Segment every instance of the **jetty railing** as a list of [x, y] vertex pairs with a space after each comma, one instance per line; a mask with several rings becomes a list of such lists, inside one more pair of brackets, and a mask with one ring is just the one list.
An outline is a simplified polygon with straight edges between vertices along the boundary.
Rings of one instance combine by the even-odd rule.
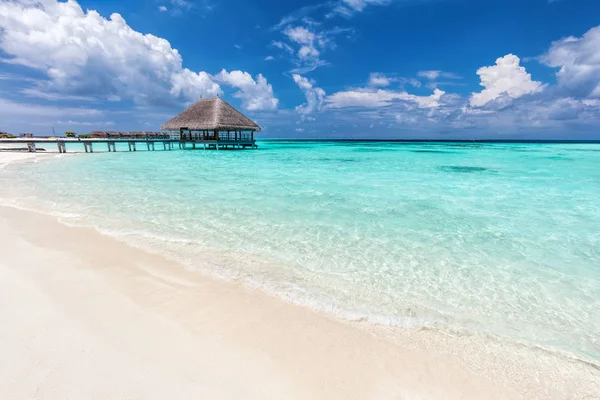
[[[233, 138], [229, 136], [210, 138], [206, 137], [197, 139], [193, 138], [182, 140], [179, 138], [174, 138], [168, 134], [138, 137], [132, 135], [128, 136], [121, 136], [91, 137], [91, 135], [76, 138], [68, 137], [30, 137], [8, 138], [0, 138], [0, 144], [25, 144], [28, 152], [38, 152], [38, 146], [46, 144], [53, 144], [57, 146], [59, 153], [67, 153], [67, 145], [79, 144], [83, 145], [83, 150], [87, 153], [93, 153], [96, 148], [100, 145], [106, 145], [108, 152], [117, 152], [117, 144], [127, 144], [128, 151], [137, 151], [138, 145], [145, 146], [149, 152], [156, 150], [156, 144], [162, 144], [162, 150], [172, 150], [177, 142], [179, 149], [189, 149], [188, 144], [191, 144], [191, 149], [197, 149], [196, 145], [200, 144], [202, 149], [236, 149], [257, 148], [256, 141], [248, 137], [243, 137]], [[10, 147], [2, 150], [11, 151]]]

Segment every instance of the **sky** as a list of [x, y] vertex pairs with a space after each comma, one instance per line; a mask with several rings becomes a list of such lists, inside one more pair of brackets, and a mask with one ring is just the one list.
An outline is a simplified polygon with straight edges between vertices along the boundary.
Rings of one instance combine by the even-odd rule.
[[218, 95], [256, 121], [264, 129], [257, 137], [269, 138], [454, 139], [600, 139], [600, 1], [594, 0], [113, 0], [0, 0], [0, 131], [49, 135], [69, 131], [88, 133], [94, 130], [159, 131], [161, 125], [199, 98]]

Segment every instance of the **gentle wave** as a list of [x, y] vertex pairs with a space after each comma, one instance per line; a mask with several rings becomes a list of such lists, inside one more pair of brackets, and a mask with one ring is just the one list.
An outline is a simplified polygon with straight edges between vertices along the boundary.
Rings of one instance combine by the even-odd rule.
[[[474, 335], [507, 347], [507, 349], [521, 347], [536, 352], [541, 352], [574, 362], [579, 362], [600, 371], [600, 363], [592, 358], [575, 354], [559, 349], [517, 340], [506, 341], [508, 338], [493, 334], [478, 332], [435, 318], [428, 319], [411, 316], [405, 316], [358, 312], [352, 309], [346, 309], [333, 298], [312, 292], [307, 287], [295, 283], [270, 278], [264, 275], [256, 276], [206, 261], [200, 263], [167, 251], [156, 244], [164, 243], [192, 244], [196, 241], [183, 238], [163, 236], [141, 230], [129, 231], [113, 231], [101, 226], [83, 222], [80, 214], [62, 212], [40, 207], [17, 204], [23, 199], [15, 199], [11, 201], [0, 197], [0, 206], [9, 207], [25, 211], [43, 214], [56, 218], [61, 224], [73, 228], [90, 228], [103, 235], [109, 236], [127, 245], [152, 254], [157, 254], [186, 268], [204, 274], [209, 277], [227, 281], [235, 281], [252, 288], [257, 289], [282, 300], [299, 306], [306, 307], [333, 317], [356, 323], [368, 324], [410, 330], [431, 330], [444, 335], [470, 337]], [[173, 278], [166, 276], [157, 276], [155, 271], [146, 270], [146, 272], [163, 280], [172, 281]], [[173, 281], [179, 285], [190, 285], [186, 282]], [[131, 238], [141, 239], [133, 242]]]

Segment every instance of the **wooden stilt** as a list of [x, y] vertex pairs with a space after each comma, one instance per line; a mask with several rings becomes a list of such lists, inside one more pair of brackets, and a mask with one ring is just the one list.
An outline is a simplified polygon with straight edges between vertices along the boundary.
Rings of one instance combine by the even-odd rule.
[[84, 149], [86, 153], [93, 153], [93, 145], [90, 141], [89, 143], [85, 142], [84, 143]]

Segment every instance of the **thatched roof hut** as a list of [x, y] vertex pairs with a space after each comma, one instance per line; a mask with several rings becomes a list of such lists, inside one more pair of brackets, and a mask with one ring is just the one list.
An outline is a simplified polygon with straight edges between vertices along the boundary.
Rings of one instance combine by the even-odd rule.
[[260, 127], [229, 104], [219, 97], [214, 98], [205, 98], [201, 99], [173, 118], [164, 124], [160, 129], [172, 131], [183, 131], [181, 130], [193, 131], [261, 131]]

